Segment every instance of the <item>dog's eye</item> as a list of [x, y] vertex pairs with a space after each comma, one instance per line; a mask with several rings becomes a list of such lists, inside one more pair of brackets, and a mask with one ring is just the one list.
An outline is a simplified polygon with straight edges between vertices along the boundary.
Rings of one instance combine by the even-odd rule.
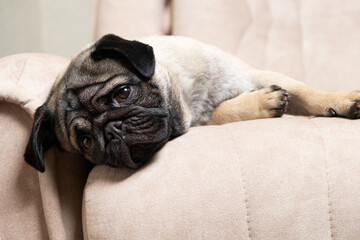
[[93, 141], [90, 137], [86, 136], [82, 137], [81, 137], [79, 141], [80, 146], [85, 150], [89, 150], [92, 146], [93, 145]]
[[131, 90], [130, 86], [124, 85], [126, 86], [122, 86], [118, 91], [117, 90], [115, 95], [114, 97], [115, 101], [119, 103], [123, 102], [123, 101], [129, 97]]

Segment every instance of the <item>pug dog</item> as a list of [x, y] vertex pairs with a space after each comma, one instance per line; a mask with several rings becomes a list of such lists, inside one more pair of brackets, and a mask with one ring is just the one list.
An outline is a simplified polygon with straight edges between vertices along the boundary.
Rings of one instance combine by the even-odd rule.
[[166, 142], [187, 132], [191, 126], [211, 124], [222, 124], [237, 121], [263, 118], [280, 117], [285, 113], [297, 115], [306, 115], [332, 117], [342, 117], [354, 119], [360, 118], [360, 91], [338, 92], [333, 93], [316, 90], [300, 82], [278, 73], [254, 69], [237, 58], [212, 46], [185, 37], [165, 36], [154, 36], [135, 41], [126, 40], [114, 35], [110, 34], [104, 36], [74, 57], [65, 71], [55, 82], [45, 103], [36, 110], [31, 135], [24, 154], [26, 162], [42, 173], [45, 169], [43, 153], [55, 145], [66, 151], [82, 154], [94, 164], [104, 164], [114, 167], [138, 168], [158, 151]]

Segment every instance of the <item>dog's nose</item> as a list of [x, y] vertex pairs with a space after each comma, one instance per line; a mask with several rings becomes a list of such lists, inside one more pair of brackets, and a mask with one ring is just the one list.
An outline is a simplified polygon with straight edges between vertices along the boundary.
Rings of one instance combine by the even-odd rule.
[[108, 123], [105, 128], [105, 136], [108, 141], [112, 141], [111, 140], [122, 135], [121, 128], [123, 122], [121, 121], [113, 121]]

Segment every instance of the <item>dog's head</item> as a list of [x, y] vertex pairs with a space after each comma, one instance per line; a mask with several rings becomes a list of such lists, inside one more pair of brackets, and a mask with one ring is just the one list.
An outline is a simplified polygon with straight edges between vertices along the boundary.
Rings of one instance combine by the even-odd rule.
[[33, 127], [24, 157], [27, 162], [41, 172], [45, 171], [43, 156], [45, 150], [54, 145], [58, 145], [67, 151], [83, 154], [87, 159], [96, 164], [105, 164], [116, 167], [124, 165], [131, 168], [136, 168], [148, 159], [167, 142], [170, 136], [174, 133], [173, 128], [172, 115], [169, 111], [169, 104], [167, 100], [167, 87], [154, 77], [155, 67], [155, 60], [152, 47], [137, 41], [129, 41], [114, 35], [106, 35], [76, 56], [71, 62], [64, 74], [56, 81], [46, 102], [38, 108], [35, 114]]

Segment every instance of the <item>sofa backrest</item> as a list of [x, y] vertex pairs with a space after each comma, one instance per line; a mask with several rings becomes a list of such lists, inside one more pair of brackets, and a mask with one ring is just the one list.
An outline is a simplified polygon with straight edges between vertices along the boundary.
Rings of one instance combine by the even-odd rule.
[[320, 89], [335, 91], [341, 90], [360, 89], [359, 77], [360, 73], [360, 1], [354, 0], [343, 1], [339, 0], [301, 0], [297, 1], [279, 0], [274, 1], [258, 0], [194, 0], [145, 0], [141, 1], [123, 0], [98, 0], [96, 5], [94, 31], [94, 40], [106, 33], [112, 32], [128, 38], [135, 38], [141, 36], [155, 34], [168, 34], [188, 36], [217, 46], [238, 56], [255, 67], [280, 72]]

